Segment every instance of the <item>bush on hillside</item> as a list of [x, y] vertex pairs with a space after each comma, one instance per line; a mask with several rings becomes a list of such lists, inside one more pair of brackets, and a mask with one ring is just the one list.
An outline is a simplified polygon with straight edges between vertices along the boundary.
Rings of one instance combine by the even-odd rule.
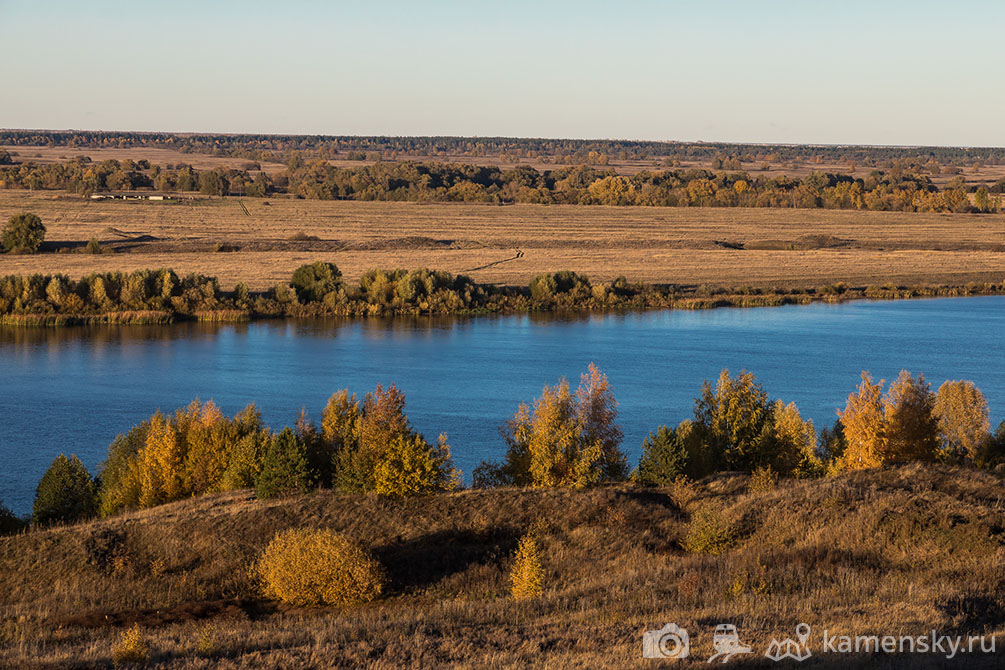
[[53, 462], [41, 479], [37, 487], [33, 508], [33, 523], [41, 525], [57, 522], [71, 523], [94, 516], [97, 512], [97, 500], [94, 482], [82, 462], [74, 455], [68, 458], [61, 453]]
[[722, 510], [710, 504], [706, 504], [696, 510], [691, 518], [684, 542], [684, 548], [690, 552], [716, 555], [722, 553], [731, 547], [735, 540], [733, 526], [726, 518]]
[[113, 663], [117, 666], [125, 664], [132, 664], [143, 665], [149, 661], [150, 651], [149, 646], [139, 624], [135, 624], [122, 633], [118, 643], [113, 646], [112, 655]]
[[0, 536], [16, 533], [21, 530], [27, 525], [25, 521], [16, 515], [0, 501]]
[[262, 583], [265, 596], [290, 604], [300, 606], [345, 605], [371, 601], [380, 596], [386, 581], [384, 573], [377, 561], [358, 545], [334, 531], [301, 528], [287, 530], [276, 535], [258, 560], [255, 570]]
[[534, 533], [529, 533], [520, 539], [509, 575], [512, 597], [517, 600], [525, 600], [538, 597], [543, 593], [545, 572], [542, 561], [542, 552], [539, 541]]

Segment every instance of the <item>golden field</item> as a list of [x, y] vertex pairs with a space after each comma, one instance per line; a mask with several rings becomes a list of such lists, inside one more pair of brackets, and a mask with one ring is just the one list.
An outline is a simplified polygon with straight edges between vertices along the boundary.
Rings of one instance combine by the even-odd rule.
[[[428, 267], [466, 274], [480, 282], [525, 286], [535, 274], [569, 268], [602, 282], [623, 275], [634, 281], [698, 285], [806, 288], [841, 281], [854, 285], [958, 283], [1005, 280], [1005, 215], [939, 214], [732, 208], [667, 208], [371, 202], [199, 197], [178, 201], [94, 201], [55, 192], [0, 191], [0, 220], [22, 211], [37, 212], [47, 227], [46, 254], [0, 257], [0, 274], [61, 273], [78, 276], [97, 271], [170, 267], [181, 273], [197, 272], [218, 277], [226, 290], [243, 280], [255, 291], [285, 280], [300, 263], [333, 259], [350, 279], [372, 268]], [[97, 238], [110, 253], [95, 256], [79, 253], [90, 238]]]

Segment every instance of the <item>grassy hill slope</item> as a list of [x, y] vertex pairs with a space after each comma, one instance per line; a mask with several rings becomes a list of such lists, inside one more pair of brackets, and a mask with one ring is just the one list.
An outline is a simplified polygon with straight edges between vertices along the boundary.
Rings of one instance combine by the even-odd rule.
[[[111, 650], [125, 627], [139, 622], [151, 649], [151, 666], [172, 668], [405, 667], [657, 667], [661, 662], [641, 659], [643, 632], [674, 621], [691, 632], [692, 659], [677, 665], [699, 667], [713, 653], [712, 632], [718, 623], [733, 623], [756, 653], [733, 661], [747, 667], [776, 666], [762, 657], [771, 639], [793, 636], [798, 622], [810, 623], [812, 658], [800, 667], [999, 667], [1005, 648], [1005, 484], [1000, 476], [963, 469], [915, 464], [812, 481], [783, 481], [777, 488], [750, 493], [746, 475], [720, 475], [684, 489], [660, 490], [624, 485], [584, 491], [503, 489], [464, 491], [402, 501], [324, 491], [293, 499], [257, 501], [249, 491], [209, 496], [99, 521], [0, 538], [0, 667], [111, 667]], [[248, 569], [276, 531], [295, 526], [331, 527], [349, 534], [373, 552], [387, 570], [390, 589], [381, 601], [348, 609], [299, 610], [264, 600]], [[997, 654], [960, 654], [950, 662], [938, 654], [848, 656], [822, 652], [822, 630], [831, 634], [922, 635], [930, 634], [997, 635]], [[536, 524], [542, 528], [547, 574], [545, 596], [528, 604], [509, 600], [507, 573], [518, 538]], [[719, 556], [685, 551], [692, 518], [705, 516], [727, 525], [733, 544]]]

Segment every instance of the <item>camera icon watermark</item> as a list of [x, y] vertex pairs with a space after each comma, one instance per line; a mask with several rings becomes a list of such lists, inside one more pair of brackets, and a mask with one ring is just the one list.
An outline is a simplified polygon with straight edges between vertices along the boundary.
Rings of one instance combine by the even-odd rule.
[[643, 634], [643, 658], [652, 659], [684, 659], [690, 655], [690, 639], [687, 631], [674, 623], [668, 623], [662, 629], [647, 631]]

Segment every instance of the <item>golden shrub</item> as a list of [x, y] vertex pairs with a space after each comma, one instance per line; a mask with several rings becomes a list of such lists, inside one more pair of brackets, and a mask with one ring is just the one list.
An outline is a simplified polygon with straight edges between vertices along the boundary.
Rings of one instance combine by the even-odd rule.
[[692, 516], [684, 543], [684, 548], [691, 553], [721, 554], [731, 547], [735, 539], [732, 525], [725, 517], [721, 510], [711, 505], [703, 505]]
[[776, 488], [778, 479], [777, 474], [768, 466], [755, 469], [752, 474], [748, 483], [748, 490], [752, 493], [763, 492], [772, 490]]
[[378, 562], [363, 549], [347, 538], [332, 530], [299, 528], [281, 532], [274, 537], [257, 562], [255, 570], [262, 583], [265, 595], [297, 606], [345, 605], [371, 601], [378, 597], [384, 588], [385, 576]]
[[149, 659], [149, 648], [140, 626], [136, 624], [122, 633], [119, 642], [113, 646], [112, 655], [113, 662], [117, 666], [125, 664], [146, 664]]
[[514, 599], [521, 600], [536, 598], [543, 593], [544, 579], [545, 575], [541, 557], [540, 543], [535, 535], [531, 533], [524, 536], [520, 541], [514, 558], [514, 562], [510, 572], [511, 594]]

